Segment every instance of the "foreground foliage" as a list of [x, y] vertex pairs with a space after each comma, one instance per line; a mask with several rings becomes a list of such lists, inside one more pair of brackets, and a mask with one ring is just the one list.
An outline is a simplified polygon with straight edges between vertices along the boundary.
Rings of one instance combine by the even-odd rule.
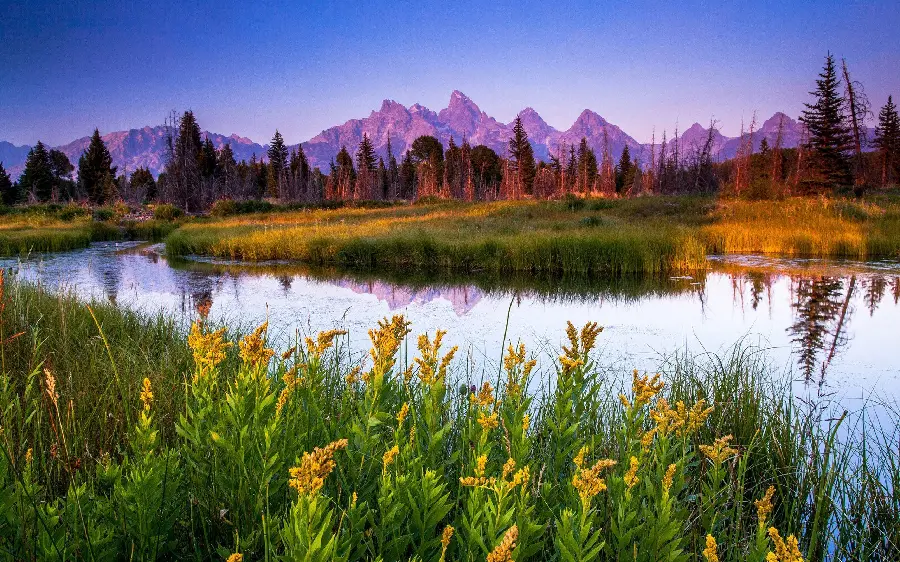
[[[187, 345], [171, 342], [172, 331], [129, 342], [153, 324], [118, 320], [112, 307], [57, 316], [55, 323], [96, 321], [92, 336], [75, 329], [65, 338], [41, 338], [20, 323], [25, 309], [49, 311], [75, 301], [43, 297], [39, 290], [15, 285], [1, 302], [3, 367], [0, 389], [0, 556], [9, 559], [114, 559], [457, 560], [895, 560], [900, 538], [900, 505], [894, 491], [900, 479], [895, 435], [873, 432], [863, 423], [850, 430], [845, 415], [829, 422], [823, 410], [797, 408], [788, 389], [777, 386], [761, 363], [743, 351], [707, 362], [677, 361], [664, 378], [634, 375], [629, 389], [617, 397], [617, 383], [598, 370], [590, 355], [601, 330], [596, 324], [566, 328], [567, 343], [555, 363], [555, 380], [541, 389], [534, 360], [521, 345], [509, 347], [496, 380], [452, 380], [455, 349], [445, 349], [442, 332], [417, 337], [413, 360], [403, 363], [410, 326], [401, 316], [386, 319], [370, 332], [371, 352], [362, 363], [348, 364], [343, 331], [323, 332], [278, 355], [266, 345], [267, 325], [236, 341], [203, 321], [192, 326]], [[114, 392], [74, 393], [72, 365], [32, 360], [98, 336], [104, 361]], [[155, 370], [149, 353], [172, 346], [192, 355], [190, 366], [176, 349], [169, 366]], [[93, 438], [106, 419], [117, 428]]]

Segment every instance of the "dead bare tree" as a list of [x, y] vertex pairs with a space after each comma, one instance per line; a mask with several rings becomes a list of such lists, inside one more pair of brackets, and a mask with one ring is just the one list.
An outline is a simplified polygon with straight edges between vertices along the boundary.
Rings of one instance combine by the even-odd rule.
[[862, 151], [865, 121], [870, 113], [869, 103], [865, 96], [860, 83], [852, 81], [847, 66], [846, 60], [842, 58], [842, 68], [846, 91], [846, 100], [848, 104], [854, 142], [854, 158], [853, 162], [854, 190], [858, 197], [864, 194], [866, 180], [864, 170], [864, 159]]

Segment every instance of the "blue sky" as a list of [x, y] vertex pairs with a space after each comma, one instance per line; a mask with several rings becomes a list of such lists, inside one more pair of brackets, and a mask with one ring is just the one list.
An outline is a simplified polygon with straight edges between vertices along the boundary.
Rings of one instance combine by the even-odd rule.
[[96, 126], [103, 132], [160, 124], [171, 110], [194, 109], [203, 128], [224, 134], [237, 133], [265, 143], [277, 127], [290, 143], [307, 140], [325, 128], [370, 113], [387, 97], [408, 105], [418, 102], [436, 110], [445, 107], [453, 89], [462, 90], [490, 115], [507, 122], [526, 106], [534, 107], [552, 126], [566, 130], [584, 108], [593, 109], [642, 142], [653, 132], [716, 118], [725, 134], [735, 134], [755, 110], [764, 119], [779, 109], [797, 117], [828, 49], [847, 60], [855, 79], [862, 81], [876, 111], [891, 93], [900, 96], [900, 7], [896, 1], [669, 2], [473, 2], [458, 0], [439, 2], [196, 2], [2, 2], [0, 29], [0, 139], [28, 145], [40, 139], [55, 145], [90, 133]]

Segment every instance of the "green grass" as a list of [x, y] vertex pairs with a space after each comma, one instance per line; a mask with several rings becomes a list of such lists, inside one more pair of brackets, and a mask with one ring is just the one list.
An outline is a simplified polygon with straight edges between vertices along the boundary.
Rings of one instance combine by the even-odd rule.
[[[476, 375], [450, 361], [446, 376], [439, 376], [444, 350], [431, 337], [416, 344], [396, 320], [374, 330], [373, 356], [351, 361], [343, 336], [329, 349], [306, 342], [262, 367], [249, 360], [265, 349], [263, 340], [243, 339], [244, 362], [235, 344], [216, 367], [195, 368], [183, 331], [164, 317], [144, 317], [96, 303], [89, 308], [72, 297], [51, 295], [33, 286], [8, 283], [2, 298], [0, 408], [0, 559], [222, 559], [237, 551], [249, 559], [439, 560], [442, 531], [448, 524], [456, 528], [444, 560], [483, 560], [514, 524], [519, 532], [515, 560], [562, 560], [575, 551], [579, 560], [652, 560], [700, 560], [708, 532], [716, 538], [721, 561], [761, 561], [771, 546], [752, 503], [774, 486], [774, 511], [765, 523], [796, 537], [807, 560], [894, 560], [900, 553], [900, 471], [895, 404], [846, 415], [824, 403], [806, 406], [792, 398], [790, 377], [773, 369], [764, 352], [740, 345], [722, 354], [676, 355], [660, 366], [666, 385], [659, 396], [691, 405], [703, 400], [715, 408], [706, 420], [682, 434], [657, 435], [645, 448], [640, 439], [658, 423], [647, 416], [649, 405], [663, 411], [662, 402], [625, 409], [617, 397], [622, 391], [634, 405], [636, 398], [623, 374], [598, 370], [584, 334], [573, 333], [574, 356], [584, 363], [566, 370], [558, 363], [543, 364], [528, 376], [524, 358], [510, 358], [505, 371]], [[304, 453], [346, 437], [348, 444], [321, 473], [322, 489], [289, 487], [290, 468], [304, 464]], [[587, 467], [603, 457], [619, 461], [599, 474], [608, 489], [583, 501], [573, 487], [574, 457], [586, 444]], [[510, 457], [530, 471], [523, 485], [463, 486], [459, 477], [477, 476], [479, 455], [486, 457], [485, 477], [508, 480], [502, 469]], [[729, 434], [736, 452], [721, 462], [710, 462], [697, 447]], [[490, 381], [501, 404], [472, 401], [468, 386]], [[638, 483], [626, 488], [630, 456], [639, 458]], [[140, 399], [145, 376], [154, 394], [148, 410]], [[665, 494], [662, 485], [669, 464], [675, 464], [672, 488]], [[386, 467], [384, 457], [396, 445], [397, 454]], [[496, 425], [478, 420], [496, 413]], [[195, 353], [211, 348], [195, 342]]]
[[244, 261], [295, 260], [319, 266], [334, 266], [364, 270], [411, 269], [504, 274], [513, 272], [593, 275], [661, 274], [696, 271], [707, 267], [707, 254], [744, 254], [757, 253], [793, 256], [867, 259], [900, 257], [900, 203], [895, 196], [882, 195], [862, 201], [835, 199], [796, 199], [756, 202], [697, 197], [654, 197], [620, 200], [571, 200], [546, 202], [444, 203], [376, 209], [311, 210], [250, 215], [194, 223], [180, 228], [166, 239], [167, 251], [172, 256], [205, 255]]

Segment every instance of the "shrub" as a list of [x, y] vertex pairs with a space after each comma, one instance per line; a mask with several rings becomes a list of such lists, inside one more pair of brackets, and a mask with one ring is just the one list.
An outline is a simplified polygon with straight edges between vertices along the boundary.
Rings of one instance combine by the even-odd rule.
[[153, 210], [153, 216], [155, 220], [172, 221], [182, 216], [183, 213], [181, 209], [171, 204], [162, 204], [154, 206]]

